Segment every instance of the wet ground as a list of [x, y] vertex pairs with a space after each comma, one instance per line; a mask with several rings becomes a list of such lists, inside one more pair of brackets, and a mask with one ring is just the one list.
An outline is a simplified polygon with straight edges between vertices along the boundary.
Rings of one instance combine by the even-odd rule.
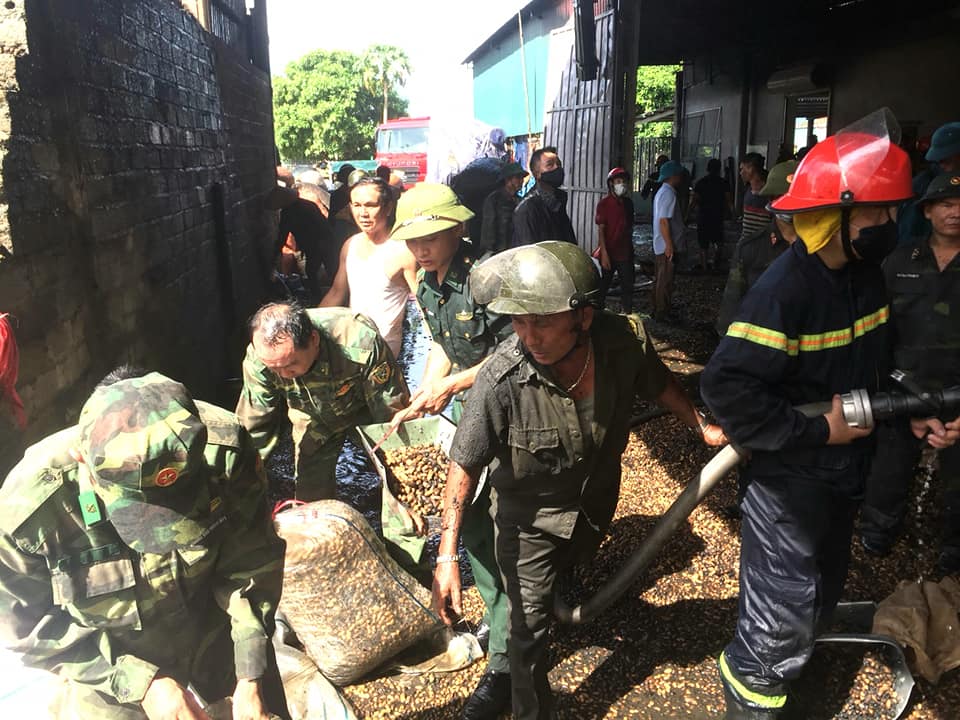
[[[730, 638], [737, 618], [739, 521], [728, 512], [736, 497], [736, 479], [732, 474], [694, 513], [628, 594], [594, 622], [578, 627], [558, 626], [551, 629], [551, 678], [561, 720], [635, 718], [646, 720], [722, 718], [723, 703], [715, 660]], [[625, 561], [695, 472], [713, 454], [673, 418], [661, 416], [655, 405], [638, 402], [634, 413], [640, 421], [623, 456], [623, 486], [612, 529], [593, 564], [578, 571], [580, 597], [596, 589]], [[820, 646], [794, 691], [785, 720], [877, 720], [892, 718], [892, 675], [882, 652], [850, 646]], [[479, 662], [459, 672], [437, 675], [372, 677], [343, 689], [361, 717], [370, 720], [455, 720], [483, 672], [485, 663]], [[675, 304], [679, 321], [668, 323], [645, 323], [663, 359], [692, 396], [697, 398], [699, 374], [718, 341], [712, 327], [725, 276], [723, 272], [695, 272], [682, 266], [676, 281]], [[903, 538], [889, 558], [878, 560], [865, 555], [855, 542], [844, 600], [879, 600], [891, 593], [900, 580], [930, 577], [936, 554], [939, 498], [928, 488], [915, 497]], [[918, 679], [906, 720], [954, 720], [960, 717], [960, 671], [953, 670], [935, 686]], [[377, 479], [357, 448], [348, 450], [342, 478], [343, 498], [361, 508], [374, 525], [378, 523]], [[642, 271], [652, 263], [649, 225], [636, 232], [637, 262]], [[479, 621], [484, 607], [474, 587], [465, 591], [465, 615], [470, 622]], [[650, 313], [650, 293], [639, 280], [635, 306], [641, 313]], [[618, 309], [615, 293], [608, 304]]]

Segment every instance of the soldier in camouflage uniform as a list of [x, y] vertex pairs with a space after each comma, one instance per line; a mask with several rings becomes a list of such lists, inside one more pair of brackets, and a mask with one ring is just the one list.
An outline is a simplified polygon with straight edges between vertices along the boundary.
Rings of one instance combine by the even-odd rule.
[[[462, 239], [464, 224], [474, 214], [461, 204], [448, 186], [420, 183], [400, 197], [396, 223], [391, 238], [405, 242], [421, 267], [417, 297], [433, 339], [421, 384], [413, 395], [410, 407], [394, 419], [418, 416], [424, 412], [439, 413], [453, 397], [451, 413], [454, 421], [459, 422], [466, 394], [486, 358], [500, 342], [513, 334], [510, 318], [490, 311], [475, 301], [470, 290], [469, 278], [474, 262], [471, 243]], [[466, 513], [462, 535], [478, 590], [487, 608], [484, 620], [489, 631], [487, 643], [488, 668], [463, 711], [464, 720], [494, 719], [510, 706], [510, 678], [506, 644], [508, 635], [507, 600], [495, 559], [493, 522], [490, 516], [489, 486], [484, 486]], [[483, 625], [477, 636], [485, 635]]]
[[371, 320], [346, 308], [324, 308], [305, 310], [292, 302], [266, 304], [250, 320], [251, 341], [243, 363], [244, 385], [235, 411], [265, 460], [276, 444], [284, 404], [292, 423], [295, 447], [296, 498], [307, 501], [332, 498], [335, 493], [335, 468], [347, 433], [357, 425], [387, 421], [410, 400], [405, 380], [392, 354]]
[[60, 703], [61, 717], [123, 719], [207, 717], [187, 688], [190, 683], [208, 703], [232, 695], [235, 717], [268, 719], [267, 710], [288, 717], [271, 644], [274, 612], [281, 593], [284, 544], [274, 532], [265, 501], [265, 480], [261, 463], [249, 437], [230, 412], [192, 399], [183, 386], [155, 372], [135, 377], [108, 376], [85, 404], [78, 425], [61, 431], [31, 447], [0, 489], [0, 640], [28, 665], [53, 671], [68, 681]]

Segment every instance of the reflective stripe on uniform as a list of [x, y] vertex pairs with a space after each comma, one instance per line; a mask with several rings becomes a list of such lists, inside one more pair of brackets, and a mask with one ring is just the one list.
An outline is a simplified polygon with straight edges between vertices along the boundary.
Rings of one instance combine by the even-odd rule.
[[738, 679], [728, 664], [724, 652], [719, 657], [718, 663], [722, 679], [736, 692], [739, 697], [757, 707], [768, 709], [774, 709], [781, 708], [786, 704], [787, 694], [775, 695], [766, 695], [750, 690]]
[[851, 345], [854, 339], [861, 337], [887, 323], [889, 319], [889, 306], [886, 305], [876, 311], [857, 319], [851, 327], [815, 334], [806, 334], [791, 339], [782, 332], [743, 322], [733, 322], [726, 335], [739, 338], [795, 356], [802, 352], [813, 352]]
[[786, 352], [790, 355], [796, 355], [798, 341], [788, 338], [784, 333], [739, 321], [731, 324], [727, 332], [728, 336], [737, 337], [761, 345]]

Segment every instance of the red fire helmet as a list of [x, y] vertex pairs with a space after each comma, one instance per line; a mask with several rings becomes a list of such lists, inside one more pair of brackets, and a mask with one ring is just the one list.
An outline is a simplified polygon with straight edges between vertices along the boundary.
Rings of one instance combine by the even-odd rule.
[[895, 143], [899, 136], [899, 128], [889, 109], [883, 108], [818, 143], [807, 153], [793, 175], [788, 192], [769, 206], [775, 211], [787, 213], [834, 207], [847, 207], [857, 205], [883, 205], [900, 203], [912, 197], [910, 156]]

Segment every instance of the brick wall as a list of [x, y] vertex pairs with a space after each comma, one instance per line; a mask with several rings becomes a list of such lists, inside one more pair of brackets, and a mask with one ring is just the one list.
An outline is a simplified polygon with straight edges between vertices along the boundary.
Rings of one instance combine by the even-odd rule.
[[131, 362], [167, 373], [185, 382], [198, 397], [226, 401], [224, 380], [238, 372], [243, 340], [242, 323], [265, 295], [268, 247], [276, 230], [272, 214], [263, 210], [263, 198], [275, 181], [270, 76], [209, 34], [174, 0], [9, 0], [0, 4], [0, 159], [0, 309], [18, 317], [21, 352], [20, 390], [31, 417], [30, 440], [73, 421], [94, 383], [120, 362]]

